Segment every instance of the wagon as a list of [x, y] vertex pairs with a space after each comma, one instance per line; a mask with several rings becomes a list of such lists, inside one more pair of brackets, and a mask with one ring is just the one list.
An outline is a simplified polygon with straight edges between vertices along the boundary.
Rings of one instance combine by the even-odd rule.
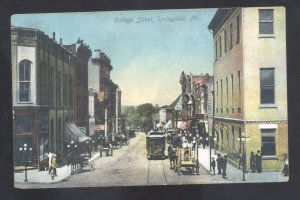
[[196, 158], [196, 152], [191, 150], [193, 149], [190, 147], [177, 147], [176, 155], [177, 159], [177, 163], [176, 161], [174, 168], [174, 171], [180, 174], [182, 168], [185, 168], [186, 170], [190, 170], [194, 173], [195, 171], [198, 175], [199, 173], [199, 163], [197, 159]]
[[88, 157], [90, 156], [86, 154], [82, 154], [84, 155], [81, 155], [82, 161], [81, 166], [81, 170], [82, 172], [84, 168], [86, 168], [90, 171], [96, 170], [95, 169], [95, 164], [94, 160], [92, 160]]

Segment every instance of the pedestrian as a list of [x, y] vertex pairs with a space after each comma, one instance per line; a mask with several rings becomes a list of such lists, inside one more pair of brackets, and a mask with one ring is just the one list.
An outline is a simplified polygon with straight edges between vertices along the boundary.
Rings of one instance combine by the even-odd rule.
[[226, 172], [227, 168], [227, 156], [225, 153], [224, 156], [222, 158], [222, 178], [226, 178], [227, 174]]
[[250, 158], [250, 164], [251, 172], [254, 173], [255, 173], [256, 169], [256, 159], [253, 151], [251, 151]]
[[221, 154], [219, 153], [218, 152], [216, 161], [217, 163], [218, 175], [222, 174], [221, 173], [222, 165], [221, 167], [222, 163], [221, 165], [222, 161]]
[[215, 175], [215, 171], [216, 163], [215, 158], [213, 157], [211, 162], [211, 166], [213, 170], [214, 175]]
[[282, 171], [282, 175], [285, 176], [289, 176], [289, 168], [288, 157], [287, 154], [284, 158], [284, 166]]
[[48, 171], [49, 169], [48, 174], [50, 175], [51, 162], [53, 155], [51, 152], [48, 152], [48, 156], [47, 154], [48, 158]]
[[196, 147], [196, 143], [195, 139], [193, 139], [192, 144], [192, 150], [195, 151]]
[[257, 150], [256, 159], [256, 169], [258, 173], [261, 173], [262, 171], [262, 158], [260, 150]]
[[51, 173], [53, 169], [54, 176], [57, 176], [56, 167], [57, 169], [56, 156], [57, 155], [53, 155], [52, 160], [51, 158], [51, 163], [49, 172]]

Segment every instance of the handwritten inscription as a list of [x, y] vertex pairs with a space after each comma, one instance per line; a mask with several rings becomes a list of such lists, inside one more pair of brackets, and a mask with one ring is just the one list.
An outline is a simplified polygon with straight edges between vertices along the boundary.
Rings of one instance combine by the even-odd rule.
[[114, 18], [114, 22], [117, 23], [121, 23], [129, 25], [130, 24], [134, 23], [138, 24], [149, 23], [165, 23], [188, 22], [192, 22], [201, 21], [201, 19], [199, 16], [195, 15], [187, 17], [188, 16], [178, 16], [164, 17], [160, 16], [152, 17], [138, 17], [134, 18], [122, 17], [118, 17]]

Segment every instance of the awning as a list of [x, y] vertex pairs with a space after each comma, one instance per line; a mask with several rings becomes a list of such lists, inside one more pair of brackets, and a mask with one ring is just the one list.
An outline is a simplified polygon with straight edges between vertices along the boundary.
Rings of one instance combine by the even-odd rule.
[[87, 136], [72, 122], [70, 123], [66, 123], [65, 126], [65, 141], [68, 142], [72, 141], [73, 140], [75, 142], [83, 142], [87, 140], [90, 140], [91, 138]]
[[165, 124], [164, 128], [167, 129], [172, 127], [172, 121], [170, 120]]
[[179, 129], [183, 130], [187, 130], [188, 129], [188, 125], [187, 122], [183, 122], [179, 125]]

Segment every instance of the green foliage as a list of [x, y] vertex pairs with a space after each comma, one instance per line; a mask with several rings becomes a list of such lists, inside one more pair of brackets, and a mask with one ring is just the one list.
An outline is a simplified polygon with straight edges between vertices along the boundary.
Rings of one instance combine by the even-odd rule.
[[132, 106], [124, 106], [122, 109], [122, 115], [123, 113], [126, 119], [126, 126], [136, 128], [140, 127], [146, 130], [150, 130], [152, 126], [152, 115], [155, 109], [152, 104], [148, 103], [144, 104], [142, 104], [136, 107]]

